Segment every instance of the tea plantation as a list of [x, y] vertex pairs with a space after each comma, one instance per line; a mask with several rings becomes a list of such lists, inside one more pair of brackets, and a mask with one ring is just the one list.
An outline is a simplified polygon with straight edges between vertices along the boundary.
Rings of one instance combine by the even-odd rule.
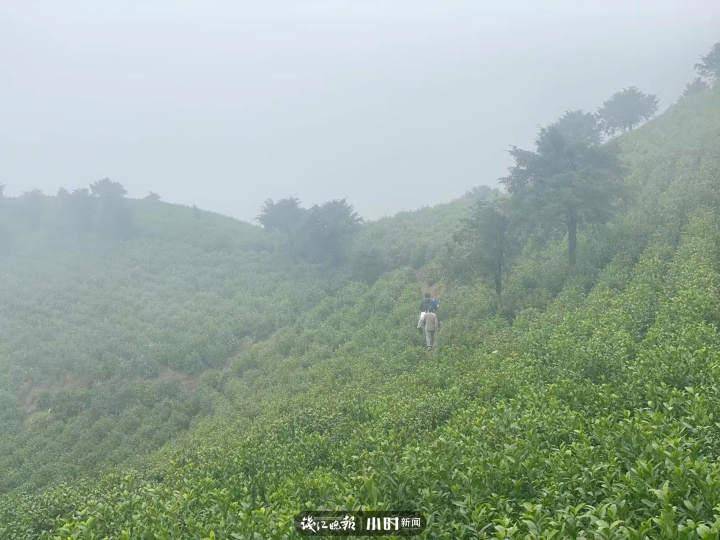
[[[608, 222], [580, 229], [577, 266], [568, 269], [562, 236], [526, 240], [508, 273], [501, 303], [486, 279], [454, 277], [448, 269], [453, 234], [471, 208], [469, 200], [362, 225], [348, 266], [331, 269], [285, 256], [282, 239], [261, 229], [207, 213], [148, 201], [131, 201], [136, 234], [125, 240], [83, 237], [61, 245], [52, 236], [61, 217], [55, 197], [41, 198], [34, 214], [17, 206], [29, 201], [4, 201], [0, 209], [6, 246], [0, 283], [0, 423], [0, 538], [294, 538], [293, 516], [302, 509], [413, 509], [429, 518], [424, 538], [720, 538], [720, 108], [720, 90], [709, 90], [684, 98], [657, 119], [617, 139], [627, 192], [619, 212]], [[421, 288], [430, 286], [441, 292], [439, 349], [425, 352], [415, 326]], [[371, 255], [377, 259], [371, 276], [352, 265]], [[421, 239], [412, 233], [429, 225], [438, 233]]]

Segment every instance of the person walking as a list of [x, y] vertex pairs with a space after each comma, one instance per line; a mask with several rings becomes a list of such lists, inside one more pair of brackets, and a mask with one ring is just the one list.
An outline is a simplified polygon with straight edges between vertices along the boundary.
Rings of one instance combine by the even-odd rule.
[[435, 348], [437, 331], [439, 330], [440, 324], [437, 314], [431, 311], [426, 312], [422, 322], [424, 331], [427, 351], [429, 351]]
[[417, 324], [417, 328], [422, 331], [425, 314], [431, 310], [433, 303], [430, 293], [425, 293], [422, 301], [420, 307], [420, 314], [419, 319]]

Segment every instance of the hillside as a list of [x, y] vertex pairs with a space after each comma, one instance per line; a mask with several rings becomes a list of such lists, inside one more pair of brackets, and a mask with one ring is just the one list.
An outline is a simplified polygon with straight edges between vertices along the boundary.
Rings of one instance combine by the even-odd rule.
[[[141, 201], [132, 206], [137, 234], [125, 242], [87, 235], [68, 240], [66, 235], [55, 237], [58, 201], [53, 197], [34, 202], [43, 206], [28, 213], [25, 201], [9, 200], [2, 202], [2, 227], [15, 242], [7, 245], [0, 284], [0, 362], [4, 436], [0, 441], [0, 467], [3, 471], [0, 487], [7, 490], [23, 483], [38, 486], [59, 478], [70, 478], [107, 462], [122, 462], [154, 449], [191, 424], [194, 418], [212, 411], [214, 398], [199, 382], [203, 371], [224, 368], [228, 357], [254, 340], [262, 339], [292, 320], [294, 313], [317, 301], [333, 284], [321, 282], [312, 270], [278, 261], [271, 242], [254, 227], [206, 213]], [[47, 223], [32, 222], [39, 214]]]
[[[720, 534], [719, 397], [720, 189], [720, 93], [713, 91], [686, 98], [659, 118], [619, 139], [630, 193], [622, 213], [607, 225], [585, 228], [579, 239], [579, 266], [572, 275], [566, 268], [561, 238], [526, 246], [508, 278], [504, 310], [499, 312], [491, 288], [482, 282], [442, 280], [444, 247], [468, 207], [467, 201], [369, 224], [359, 235], [356, 253], [380, 257], [376, 279], [357, 280], [350, 269], [335, 272], [285, 259], [276, 239], [253, 227], [212, 215], [150, 202], [133, 203], [139, 236], [110, 245], [96, 239], [58, 248], [43, 223], [22, 225], [26, 240], [9, 249], [3, 263], [1, 344], [3, 417], [2, 488], [10, 492], [0, 499], [0, 535], [9, 538], [140, 538], [145, 537], [292, 538], [292, 516], [304, 508], [418, 509], [429, 518], [428, 538], [514, 537], [713, 537]], [[443, 288], [441, 349], [427, 355], [415, 328], [419, 290], [439, 277]], [[438, 234], [421, 241], [412, 232], [436, 222]], [[3, 230], [18, 222], [11, 211]]]
[[[37, 196], [0, 200], [2, 276], [0, 283], [0, 427], [4, 435], [0, 440], [0, 492], [23, 486], [40, 487], [54, 481], [90, 474], [106, 465], [137, 461], [215, 410], [223, 399], [212, 381], [228, 372], [232, 360], [292, 324], [296, 317], [331, 297], [347, 283], [348, 271], [310, 264], [285, 255], [281, 238], [252, 225], [202, 211], [151, 201], [128, 201], [133, 232], [126, 238], [115, 238], [86, 226], [78, 232], [63, 198]], [[358, 240], [356, 260], [365, 263], [370, 246], [374, 275], [411, 260], [397, 261], [391, 250], [380, 252], [373, 246], [390, 246], [399, 253], [413, 253], [412, 263], [421, 265], [442, 246], [442, 232], [449, 233], [463, 216], [463, 202], [443, 212], [436, 237], [384, 240], [388, 228], [382, 223], [369, 223]], [[366, 265], [361, 264], [350, 274], [366, 274]], [[409, 214], [403, 218], [409, 229], [415, 216]]]

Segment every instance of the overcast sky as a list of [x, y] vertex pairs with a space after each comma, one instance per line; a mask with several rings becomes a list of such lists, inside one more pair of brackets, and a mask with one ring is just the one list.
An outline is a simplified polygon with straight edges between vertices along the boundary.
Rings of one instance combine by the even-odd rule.
[[191, 204], [251, 221], [266, 198], [298, 197], [308, 205], [343, 196], [368, 218], [447, 201], [480, 184], [493, 185], [507, 171], [509, 145], [530, 146], [538, 129], [569, 109], [594, 110], [615, 91], [631, 85], [658, 95], [663, 108], [671, 104], [693, 76], [693, 65], [720, 37], [720, 3], [715, 0], [477, 1], [422, 0], [212, 1], [152, 0], [119, 2], [4, 0], [0, 8], [0, 179], [12, 196], [37, 187], [52, 195], [59, 187], [78, 188], [106, 176], [123, 183], [134, 198], [155, 190], [166, 201]]

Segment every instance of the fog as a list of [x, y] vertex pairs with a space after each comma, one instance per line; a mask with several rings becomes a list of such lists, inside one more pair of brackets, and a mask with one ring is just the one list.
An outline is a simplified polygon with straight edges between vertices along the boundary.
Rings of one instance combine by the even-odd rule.
[[371, 218], [453, 199], [476, 185], [494, 185], [509, 165], [508, 146], [530, 146], [538, 129], [571, 108], [595, 109], [614, 92], [631, 84], [659, 96], [662, 109], [673, 103], [693, 74], [693, 65], [720, 37], [720, 4], [714, 1], [481, 2], [421, 1], [186, 2], [175, 0], [135, 2], [17, 1], [4, 3], [0, 11], [0, 120], [0, 179], [11, 196], [36, 188], [53, 195], [61, 185], [73, 189], [107, 176], [122, 183], [135, 198], [154, 190], [167, 201], [198, 206], [251, 221], [266, 197], [298, 196], [305, 205], [345, 196], [364, 217]]

